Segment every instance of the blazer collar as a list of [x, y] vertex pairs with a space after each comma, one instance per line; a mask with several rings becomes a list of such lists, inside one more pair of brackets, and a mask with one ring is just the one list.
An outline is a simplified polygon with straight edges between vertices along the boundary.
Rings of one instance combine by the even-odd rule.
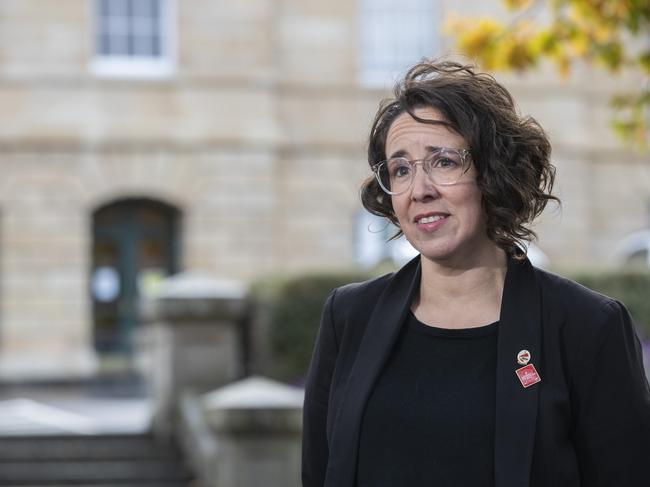
[[539, 383], [524, 389], [515, 372], [521, 366], [517, 361], [517, 354], [522, 350], [529, 350], [532, 363], [538, 372], [542, 373], [541, 326], [541, 290], [533, 267], [528, 260], [518, 261], [511, 258], [508, 265], [502, 300], [497, 351], [495, 441], [495, 487], [525, 487], [529, 486], [538, 407]]
[[[530, 351], [534, 365], [540, 372], [541, 344], [540, 294], [531, 264], [526, 260], [520, 262], [509, 259], [502, 301], [497, 354], [495, 440], [495, 487], [527, 487], [529, 482], [537, 410], [538, 384], [525, 389], [518, 380], [514, 370], [522, 366], [517, 363], [517, 353], [523, 349]], [[420, 283], [420, 258], [416, 257], [397, 272], [380, 297], [370, 318], [355, 361], [346, 384], [342, 403], [334, 421], [330, 445], [330, 454], [324, 487], [354, 487], [359, 436], [362, 417], [366, 402], [397, 337]]]

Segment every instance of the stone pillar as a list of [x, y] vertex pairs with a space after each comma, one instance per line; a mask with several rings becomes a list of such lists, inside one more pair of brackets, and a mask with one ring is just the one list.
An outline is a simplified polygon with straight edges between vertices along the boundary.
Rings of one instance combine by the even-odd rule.
[[154, 430], [161, 435], [174, 434], [177, 406], [183, 391], [206, 392], [243, 376], [243, 367], [240, 325], [244, 310], [246, 288], [238, 282], [222, 280], [199, 274], [182, 273], [163, 281], [156, 293], [142, 303], [142, 318], [147, 324], [140, 339], [140, 350], [139, 365], [151, 384], [154, 403]]
[[205, 395], [202, 399], [205, 418], [215, 437], [218, 445], [218, 453], [215, 459], [214, 474], [207, 487], [292, 487], [300, 486], [301, 444], [303, 391], [262, 377], [251, 377]]

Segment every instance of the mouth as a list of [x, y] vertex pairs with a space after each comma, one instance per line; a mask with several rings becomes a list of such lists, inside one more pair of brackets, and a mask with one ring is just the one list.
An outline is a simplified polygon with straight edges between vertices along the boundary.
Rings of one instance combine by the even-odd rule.
[[413, 221], [417, 224], [429, 224], [437, 222], [447, 218], [450, 214], [438, 213], [431, 213], [425, 214], [417, 215]]

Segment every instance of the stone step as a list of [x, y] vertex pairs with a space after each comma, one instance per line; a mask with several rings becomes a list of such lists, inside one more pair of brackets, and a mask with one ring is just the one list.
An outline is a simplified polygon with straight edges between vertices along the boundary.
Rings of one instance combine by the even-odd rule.
[[0, 484], [4, 487], [193, 487], [196, 485], [186, 481], [178, 482], [157, 480], [152, 482], [144, 481], [139, 481], [136, 483], [108, 482], [94, 483], [68, 483], [64, 484], [58, 483], [27, 483]]
[[71, 461], [49, 462], [6, 462], [0, 463], [0, 485], [66, 484], [129, 483], [151, 483], [160, 481], [178, 483], [188, 480], [189, 476], [187, 471], [180, 463], [165, 461], [137, 460], [139, 461]]
[[0, 486], [31, 487], [41, 486], [46, 487], [79, 486], [94, 487], [188, 487], [192, 476], [181, 460], [177, 450], [170, 442], [158, 442], [150, 435], [98, 435], [94, 436], [82, 436], [6, 437], [0, 438]]
[[24, 461], [73, 460], [77, 459], [94, 460], [110, 459], [117, 460], [159, 459], [160, 460], [171, 459], [178, 455], [178, 451], [168, 442], [161, 442], [148, 435], [112, 435], [86, 436], [73, 435], [69, 436], [37, 436], [15, 437], [0, 437], [0, 462], [15, 461]]

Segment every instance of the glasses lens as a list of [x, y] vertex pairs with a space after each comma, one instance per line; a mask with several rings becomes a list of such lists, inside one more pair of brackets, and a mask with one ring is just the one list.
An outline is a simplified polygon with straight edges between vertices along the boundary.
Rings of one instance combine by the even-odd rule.
[[380, 183], [383, 189], [390, 194], [399, 194], [409, 189], [412, 181], [413, 169], [412, 165], [407, 159], [401, 158], [393, 158], [381, 164], [378, 172]]
[[444, 185], [456, 184], [460, 179], [464, 171], [464, 159], [459, 151], [448, 149], [441, 149], [433, 154], [425, 160], [424, 164], [425, 170], [434, 183]]

